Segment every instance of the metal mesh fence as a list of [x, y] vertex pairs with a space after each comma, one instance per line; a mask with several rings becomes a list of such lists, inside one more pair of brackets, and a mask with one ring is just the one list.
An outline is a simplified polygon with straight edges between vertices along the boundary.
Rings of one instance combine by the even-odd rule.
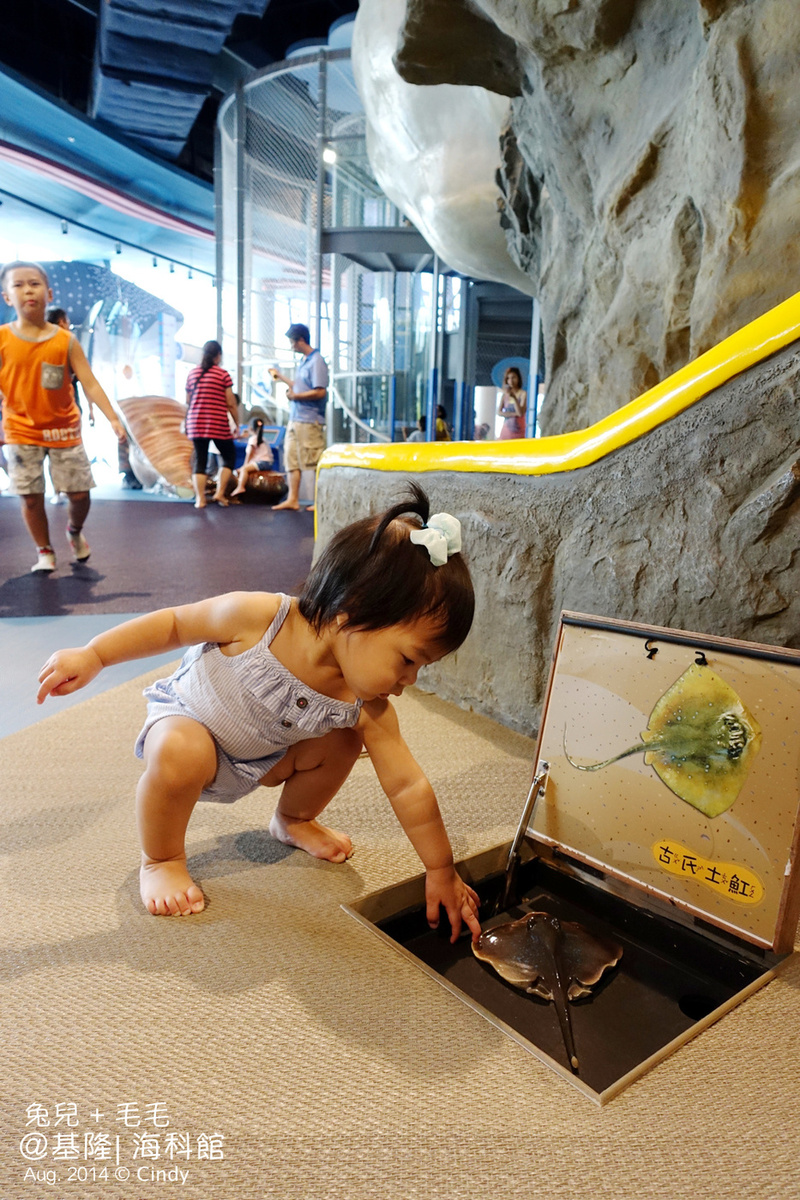
[[530, 334], [528, 330], [521, 333], [512, 332], [505, 334], [494, 330], [488, 333], [479, 330], [477, 341], [476, 357], [475, 380], [477, 386], [488, 386], [493, 384], [492, 370], [500, 360], [512, 358], [519, 359], [528, 359], [530, 351]]

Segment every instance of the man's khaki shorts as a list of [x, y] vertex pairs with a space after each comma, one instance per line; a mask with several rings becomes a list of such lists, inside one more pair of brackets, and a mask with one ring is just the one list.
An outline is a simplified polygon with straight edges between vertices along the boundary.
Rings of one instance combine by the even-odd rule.
[[316, 466], [326, 446], [325, 426], [315, 423], [291, 422], [288, 426], [284, 446], [284, 456], [286, 471], [313, 469]]
[[6, 444], [4, 448], [11, 493], [16, 495], [43, 494], [45, 490], [44, 459], [49, 456], [49, 473], [55, 491], [69, 494], [87, 491], [95, 486], [88, 458], [82, 445], [66, 448], [54, 448], [30, 445]]

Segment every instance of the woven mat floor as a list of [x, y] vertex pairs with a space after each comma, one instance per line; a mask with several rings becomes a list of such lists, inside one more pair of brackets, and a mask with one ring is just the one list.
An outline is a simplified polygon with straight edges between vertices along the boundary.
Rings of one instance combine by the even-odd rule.
[[[266, 831], [273, 798], [254, 794], [234, 806], [201, 806], [190, 825], [190, 858], [211, 902], [201, 917], [152, 919], [138, 904], [132, 796], [141, 766], [130, 751], [144, 711], [140, 688], [153, 672], [0, 741], [3, 842], [0, 983], [0, 1196], [5, 1200], [76, 1197], [109, 1200], [247, 1200], [271, 1196], [299, 1200], [462, 1200], [596, 1197], [789, 1198], [800, 1194], [797, 1123], [800, 1088], [800, 967], [794, 960], [775, 980], [601, 1110], [351, 919], [339, 905], [418, 872], [418, 863], [363, 759], [329, 810], [331, 823], [353, 834], [357, 854], [344, 867], [321, 863], [273, 843]], [[398, 702], [405, 735], [437, 790], [458, 858], [497, 844], [513, 833], [527, 788], [534, 745], [527, 739], [415, 690]], [[33, 1104], [47, 1110], [49, 1127], [30, 1123]], [[100, 1147], [104, 1134], [112, 1159], [85, 1157]]]

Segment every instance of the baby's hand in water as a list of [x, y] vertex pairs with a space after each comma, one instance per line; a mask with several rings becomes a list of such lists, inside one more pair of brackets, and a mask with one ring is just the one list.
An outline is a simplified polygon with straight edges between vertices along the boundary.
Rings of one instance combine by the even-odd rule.
[[426, 875], [426, 912], [428, 923], [432, 928], [438, 928], [440, 907], [445, 907], [452, 930], [451, 943], [455, 943], [461, 930], [462, 921], [469, 927], [474, 942], [481, 935], [481, 928], [477, 913], [480, 901], [476, 892], [462, 880], [453, 866], [429, 870]]
[[57, 651], [46, 662], [38, 676], [40, 687], [37, 694], [37, 704], [42, 704], [48, 695], [60, 696], [73, 693], [90, 682], [102, 670], [103, 664], [96, 652], [88, 647]]

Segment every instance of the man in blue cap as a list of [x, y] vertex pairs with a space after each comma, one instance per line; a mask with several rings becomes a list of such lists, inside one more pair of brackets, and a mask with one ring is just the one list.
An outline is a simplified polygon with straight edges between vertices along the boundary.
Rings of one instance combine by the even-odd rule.
[[290, 410], [284, 447], [284, 453], [289, 489], [286, 499], [273, 508], [298, 510], [301, 506], [298, 499], [302, 471], [315, 468], [326, 446], [324, 425], [329, 377], [327, 366], [319, 351], [310, 345], [310, 332], [307, 326], [300, 324], [291, 324], [286, 335], [293, 351], [303, 355], [303, 359], [295, 374], [294, 380], [289, 380], [274, 368], [270, 372], [273, 377], [287, 384]]

